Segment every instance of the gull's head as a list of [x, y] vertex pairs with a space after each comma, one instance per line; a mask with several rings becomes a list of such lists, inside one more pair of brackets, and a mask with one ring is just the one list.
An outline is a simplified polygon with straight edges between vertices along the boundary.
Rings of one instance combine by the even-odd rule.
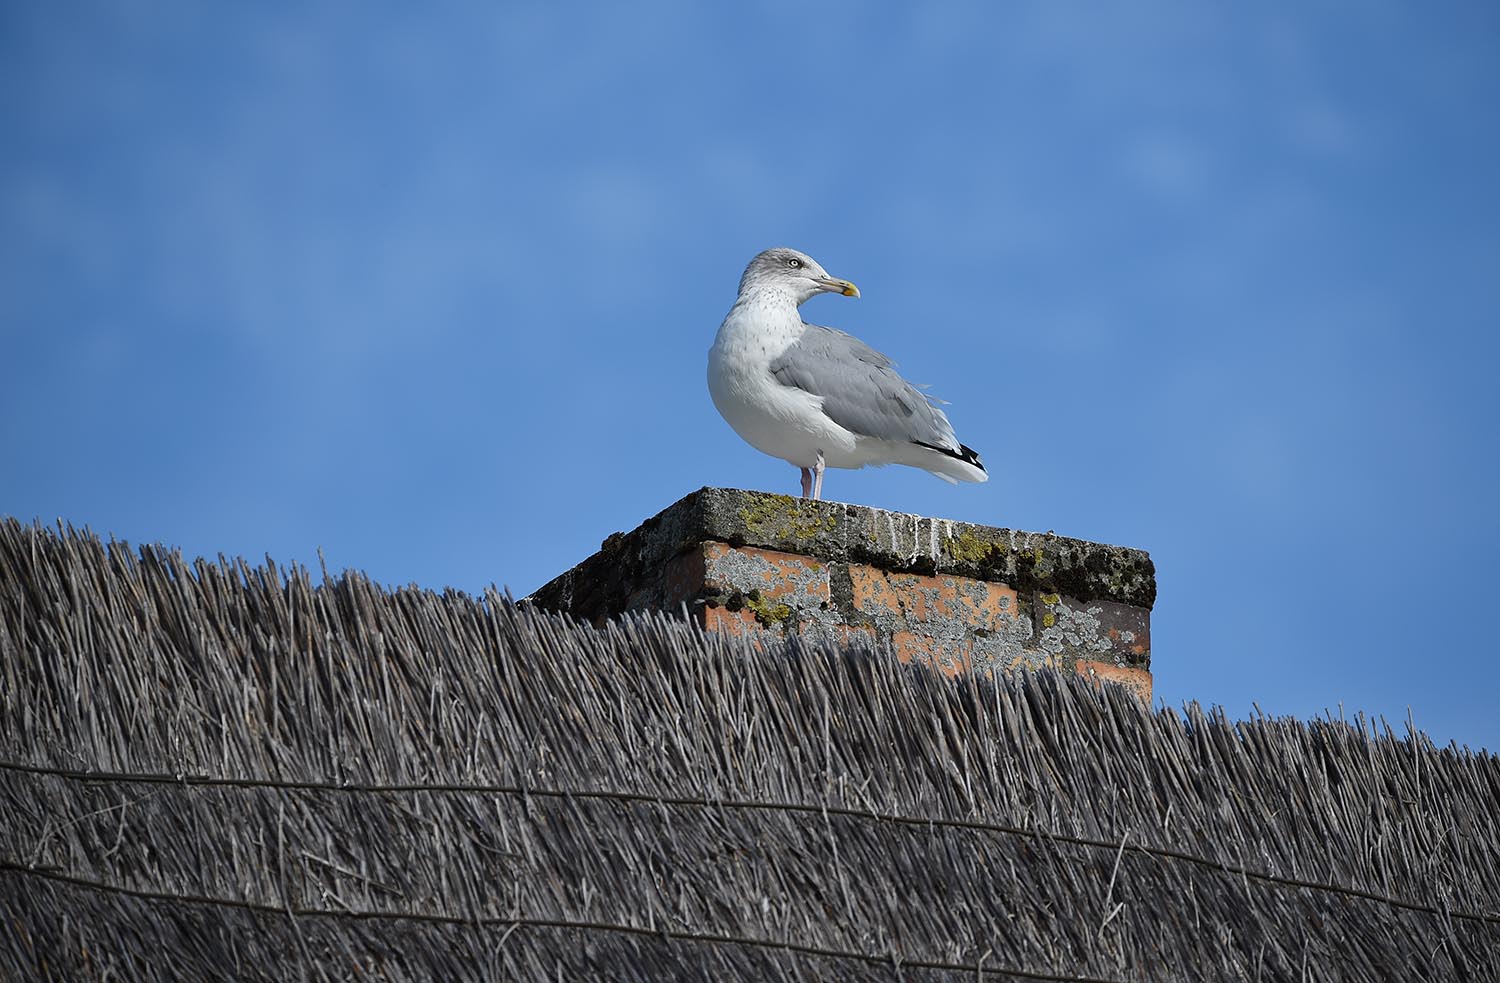
[[830, 276], [812, 257], [793, 249], [778, 246], [762, 252], [752, 259], [741, 280], [739, 291], [741, 298], [751, 291], [763, 291], [783, 293], [791, 297], [797, 306], [819, 293], [829, 292], [857, 298], [860, 293], [852, 282]]

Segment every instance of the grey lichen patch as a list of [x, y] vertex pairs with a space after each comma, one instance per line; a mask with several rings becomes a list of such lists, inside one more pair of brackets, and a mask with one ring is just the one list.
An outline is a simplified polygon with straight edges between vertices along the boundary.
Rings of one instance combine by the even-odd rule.
[[972, 653], [972, 664], [977, 669], [1008, 669], [1023, 664], [1039, 666], [1046, 662], [1046, 655], [1032, 646], [1034, 629], [1030, 618], [1019, 616], [1004, 619], [998, 630], [982, 630], [975, 632]]
[[1079, 658], [1099, 659], [1110, 658], [1115, 646], [1099, 616], [1104, 612], [1100, 606], [1073, 607], [1055, 595], [1049, 595], [1051, 600], [1041, 599], [1047, 609], [1035, 647], [1045, 655], [1063, 661], [1071, 662]]
[[786, 561], [774, 562], [757, 549], [731, 549], [712, 550], [705, 566], [705, 580], [713, 591], [738, 597], [740, 608], [750, 610], [761, 625], [784, 633], [817, 634], [822, 630], [830, 637], [839, 615], [830, 602], [830, 578], [833, 568], [829, 564], [798, 557], [789, 557]]

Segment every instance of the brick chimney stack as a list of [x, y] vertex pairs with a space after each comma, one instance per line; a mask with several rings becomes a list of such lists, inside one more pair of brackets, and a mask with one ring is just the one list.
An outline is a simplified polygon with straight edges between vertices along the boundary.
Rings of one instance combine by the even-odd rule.
[[632, 610], [686, 611], [706, 629], [772, 637], [796, 633], [813, 640], [886, 642], [899, 660], [924, 662], [948, 673], [1049, 666], [1122, 683], [1150, 703], [1150, 613], [1156, 593], [1153, 561], [1140, 550], [849, 505], [720, 488], [705, 488], [679, 501], [631, 532], [608, 536], [597, 553], [537, 590], [526, 601], [596, 623]]

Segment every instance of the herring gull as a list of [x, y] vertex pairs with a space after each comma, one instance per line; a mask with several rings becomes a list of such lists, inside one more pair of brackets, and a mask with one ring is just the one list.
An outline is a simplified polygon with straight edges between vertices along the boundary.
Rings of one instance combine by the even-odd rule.
[[773, 248], [756, 255], [744, 272], [736, 301], [718, 330], [708, 361], [708, 386], [717, 410], [741, 437], [757, 449], [801, 469], [802, 496], [820, 500], [825, 467], [855, 469], [870, 465], [902, 464], [923, 469], [948, 482], [985, 482], [988, 476], [977, 452], [959, 442], [947, 417], [928, 397], [896, 373], [894, 361], [845, 332], [804, 322], [797, 308], [810, 298], [824, 291], [858, 298], [859, 290], [849, 281], [832, 277], [811, 257], [790, 248]]

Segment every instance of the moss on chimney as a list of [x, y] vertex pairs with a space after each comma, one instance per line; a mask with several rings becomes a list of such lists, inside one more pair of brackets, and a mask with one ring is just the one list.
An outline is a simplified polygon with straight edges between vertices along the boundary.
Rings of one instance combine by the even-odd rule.
[[779, 494], [746, 492], [743, 496], [740, 518], [746, 530], [754, 535], [797, 540], [809, 540], [821, 533], [832, 533], [837, 527], [837, 516], [831, 513], [820, 514], [815, 510], [803, 510], [802, 500]]

